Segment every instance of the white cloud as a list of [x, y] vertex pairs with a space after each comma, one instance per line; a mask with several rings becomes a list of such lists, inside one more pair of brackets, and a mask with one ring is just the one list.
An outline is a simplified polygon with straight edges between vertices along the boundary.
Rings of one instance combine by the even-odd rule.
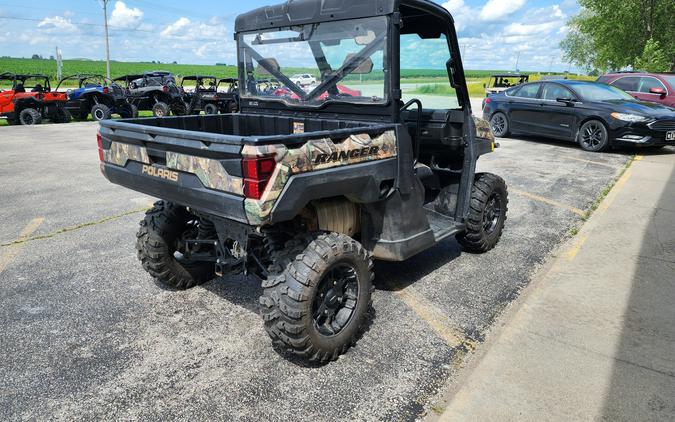
[[67, 32], [71, 33], [77, 31], [77, 27], [68, 19], [60, 16], [56, 16], [52, 17], [47, 17], [38, 23], [37, 27], [45, 32], [49, 33], [58, 31], [61, 32]]
[[449, 0], [441, 5], [445, 8], [451, 13], [455, 22], [455, 27], [457, 32], [462, 31], [468, 27], [469, 23], [475, 20], [475, 15], [477, 11], [465, 4], [464, 0]]
[[144, 14], [143, 11], [138, 8], [130, 8], [122, 1], [117, 1], [111, 14], [111, 18], [109, 22], [110, 26], [118, 28], [137, 28], [141, 23]]
[[181, 17], [175, 22], [169, 25], [163, 30], [162, 30], [160, 35], [163, 37], [183, 37], [187, 36], [187, 30], [191, 23], [189, 19], [185, 17]]
[[546, 34], [557, 28], [561, 27], [558, 22], [547, 22], [545, 23], [535, 24], [531, 24], [513, 23], [506, 26], [504, 30], [504, 34], [509, 35], [529, 35]]
[[512, 14], [522, 8], [525, 4], [527, 0], [489, 0], [483, 7], [480, 12], [480, 18], [484, 21], [496, 21], [504, 18]]

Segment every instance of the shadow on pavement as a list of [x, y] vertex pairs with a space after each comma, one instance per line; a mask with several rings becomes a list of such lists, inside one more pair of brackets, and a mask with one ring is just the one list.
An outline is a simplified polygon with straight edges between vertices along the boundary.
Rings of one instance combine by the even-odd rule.
[[649, 215], [649, 225], [642, 238], [634, 240], [641, 242], [640, 254], [632, 282], [632, 287], [623, 318], [620, 337], [614, 356], [614, 364], [604, 403], [603, 420], [613, 421], [624, 420], [675, 420], [675, 169], [655, 208]]

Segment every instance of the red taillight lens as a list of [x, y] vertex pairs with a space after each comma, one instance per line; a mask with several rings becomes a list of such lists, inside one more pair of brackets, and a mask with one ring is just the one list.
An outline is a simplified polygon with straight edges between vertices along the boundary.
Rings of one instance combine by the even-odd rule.
[[491, 99], [489, 97], [485, 99], [485, 104], [489, 104], [491, 103]]
[[168, 93], [169, 91], [169, 87], [167, 86], [163, 86], [163, 92]]
[[107, 94], [109, 93], [109, 89], [108, 87], [104, 87], [103, 89], [103, 93]]
[[244, 180], [244, 196], [253, 199], [259, 199], [261, 198], [269, 180], [275, 169], [276, 165], [276, 161], [274, 157], [259, 157], [255, 158], [244, 158], [242, 161], [242, 169]]
[[98, 151], [100, 161], [103, 162], [104, 160], [104, 156], [102, 142], [102, 138], [100, 133], [97, 133], [97, 137]]

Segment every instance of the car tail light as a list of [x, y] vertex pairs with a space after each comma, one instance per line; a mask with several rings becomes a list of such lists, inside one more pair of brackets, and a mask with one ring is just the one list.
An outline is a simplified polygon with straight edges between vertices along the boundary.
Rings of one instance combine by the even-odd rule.
[[488, 97], [487, 97], [484, 102], [486, 103], [484, 104], [489, 104], [491, 103], [491, 99]]
[[163, 92], [168, 93], [169, 91], [169, 87], [167, 86], [163, 86]]
[[103, 93], [106, 94], [110, 93], [109, 92], [109, 88], [108, 87], [104, 87], [103, 89]]
[[101, 132], [97, 132], [97, 136], [98, 152], [100, 161], [102, 162], [104, 161], [104, 157], [102, 141], [102, 137], [100, 133]]
[[274, 157], [268, 157], [244, 158], [242, 161], [242, 167], [244, 179], [244, 196], [253, 199], [260, 199], [276, 167], [276, 161]]

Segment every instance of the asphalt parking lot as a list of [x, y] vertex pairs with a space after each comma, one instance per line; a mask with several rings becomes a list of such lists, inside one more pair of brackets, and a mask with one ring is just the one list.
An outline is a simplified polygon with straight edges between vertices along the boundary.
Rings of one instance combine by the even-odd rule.
[[468, 353], [479, 346], [502, 311], [528, 283], [531, 275], [582, 220], [585, 212], [629, 162], [632, 150], [593, 155], [570, 145], [551, 141], [504, 139], [496, 153], [479, 160], [479, 170], [500, 174], [510, 186], [510, 204], [506, 231], [496, 250], [484, 255], [461, 254], [457, 243], [450, 239], [405, 263], [377, 263], [374, 299], [369, 328], [359, 343], [338, 361], [325, 366], [307, 366], [273, 350], [258, 312], [259, 282], [242, 276], [217, 279], [185, 292], [162, 290], [142, 269], [134, 254], [136, 225], [153, 199], [108, 183], [99, 172], [94, 123], [0, 128], [0, 303], [0, 419], [102, 419], [345, 420], [412, 420], [432, 411], [434, 395], [457, 373]]

